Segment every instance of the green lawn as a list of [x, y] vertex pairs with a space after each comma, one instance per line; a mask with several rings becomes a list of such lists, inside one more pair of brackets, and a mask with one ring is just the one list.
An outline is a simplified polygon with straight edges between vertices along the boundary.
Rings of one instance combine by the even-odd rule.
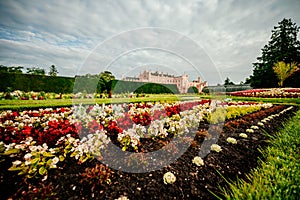
[[113, 103], [146, 102], [154, 102], [158, 101], [163, 102], [171, 102], [183, 100], [200, 99], [201, 97], [200, 96], [192, 95], [176, 95], [164, 94], [154, 95], [154, 94], [146, 97], [130, 98], [124, 98], [90, 99], [57, 99], [35, 100], [0, 100], [0, 110], [4, 110], [9, 109], [13, 110], [32, 109], [36, 108], [55, 107], [71, 106], [74, 104], [106, 104]]
[[240, 180], [234, 183], [230, 183], [230, 187], [233, 191], [225, 191], [226, 199], [284, 199], [294, 200], [299, 199], [300, 189], [300, 142], [299, 138], [300, 130], [300, 111], [298, 111], [296, 115], [288, 122], [284, 126], [276, 135], [270, 138], [270, 146], [265, 149], [261, 150], [264, 156], [265, 161], [261, 161], [259, 167], [253, 170], [251, 174], [248, 177], [248, 181]]
[[230, 98], [236, 101], [248, 101], [265, 102], [276, 103], [276, 104], [280, 103], [294, 105], [300, 105], [300, 98], [263, 98], [243, 97], [221, 96], [200, 95], [190, 94], [183, 94], [185, 95], [179, 94], [178, 95], [172, 94], [151, 94], [146, 97], [130, 98], [122, 98], [100, 99], [58, 99], [36, 100], [0, 100], [0, 110], [5, 110], [9, 109], [13, 110], [34, 109], [39, 108], [54, 107], [58, 107], [71, 106], [74, 104], [107, 104], [111, 103], [148, 102], [154, 102], [158, 101], [163, 102], [170, 102], [186, 100], [205, 99], [221, 99]]
[[228, 98], [231, 98], [237, 101], [254, 101], [258, 102], [262, 101], [263, 102], [267, 102], [279, 104], [286, 104], [293, 105], [300, 104], [300, 98], [264, 98], [248, 97], [234, 97], [232, 96]]

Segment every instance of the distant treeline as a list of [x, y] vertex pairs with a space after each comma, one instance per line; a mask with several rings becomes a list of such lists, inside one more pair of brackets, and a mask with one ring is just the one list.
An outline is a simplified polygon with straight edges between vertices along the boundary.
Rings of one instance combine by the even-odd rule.
[[[39, 92], [39, 91], [59, 93], [76, 93], [78, 92], [95, 93], [95, 92], [100, 93], [101, 89], [101, 84], [99, 84], [99, 77], [91, 77], [79, 76], [75, 78], [73, 77], [48, 76], [44, 75], [20, 74], [16, 73], [0, 73], [0, 91], [4, 92], [8, 90], [12, 91], [17, 90], [26, 91], [24, 92], [34, 91]], [[116, 94], [125, 93], [146, 93], [150, 94], [165, 93], [171, 93], [178, 94], [179, 92], [177, 86], [174, 84], [160, 84], [140, 82], [133, 82], [118, 80], [113, 80], [109, 82], [112, 93]]]
[[35, 91], [37, 92], [42, 91], [46, 92], [65, 93], [73, 93], [74, 78], [70, 77], [57, 77], [42, 75], [25, 74], [11, 73], [0, 73], [0, 91], [4, 92], [8, 89], [13, 91], [14, 90], [19, 90], [27, 92], [31, 91]]

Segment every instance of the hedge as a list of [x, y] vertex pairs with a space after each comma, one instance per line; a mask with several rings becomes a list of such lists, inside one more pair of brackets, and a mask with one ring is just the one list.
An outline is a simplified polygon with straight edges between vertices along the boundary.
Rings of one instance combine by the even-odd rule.
[[154, 94], [169, 93], [174, 94], [178, 94], [179, 92], [176, 84], [161, 84], [145, 82], [136, 82], [117, 80], [113, 80], [111, 84], [112, 90], [112, 92], [117, 94], [122, 93], [132, 93], [130, 92], [141, 94], [141, 93]]
[[[5, 92], [9, 87], [11, 91], [20, 90], [25, 92], [34, 91], [39, 92], [39, 91], [59, 93], [74, 93], [81, 92], [92, 93], [99, 92], [100, 88], [97, 88], [98, 82], [97, 77], [86, 77], [82, 76], [72, 77], [63, 77], [55, 76], [57, 77], [42, 75], [20, 74], [8, 73], [0, 73], [0, 92]], [[112, 93], [116, 94], [125, 93], [143, 93], [154, 94], [167, 93], [178, 94], [179, 92], [177, 86], [174, 84], [161, 84], [141, 82], [134, 82], [118, 80], [114, 80], [109, 83], [112, 89]]]
[[42, 75], [21, 74], [7, 73], [0, 73], [0, 91], [3, 92], [7, 90], [7, 88], [9, 88], [13, 91], [14, 90], [19, 90], [27, 92], [31, 91], [35, 91], [37, 92], [42, 91], [46, 92], [63, 93], [72, 93], [73, 91], [74, 82], [74, 78], [68, 77], [57, 77]]

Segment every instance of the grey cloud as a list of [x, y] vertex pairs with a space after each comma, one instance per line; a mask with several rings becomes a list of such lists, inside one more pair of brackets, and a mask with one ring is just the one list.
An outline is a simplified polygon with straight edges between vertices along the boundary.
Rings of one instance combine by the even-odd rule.
[[[214, 66], [220, 73], [223, 78], [227, 77], [236, 82], [243, 80], [252, 73], [252, 64], [260, 54], [260, 50], [268, 41], [274, 26], [284, 18], [291, 18], [300, 26], [300, 4], [296, 1], [291, 0], [283, 1], [278, 0], [270, 1], [249, 0], [251, 1], [235, 0], [223, 1], [219, 0], [171, 1], [137, 1], [110, 1], [106, 0], [100, 1], [41, 1], [33, 0], [31, 1], [0, 1], [0, 54], [1, 64], [8, 65], [38, 65], [43, 66], [53, 64], [57, 65], [60, 75], [73, 76], [78, 73], [99, 73], [103, 66], [101, 62], [109, 62], [115, 58], [113, 52], [122, 49], [127, 50], [139, 41], [150, 40], [155, 44], [159, 42], [170, 48], [181, 49], [180, 53], [188, 59], [194, 59], [200, 71], [211, 84], [219, 83], [221, 78], [216, 78], [214, 74], [209, 74]], [[114, 67], [119, 74], [126, 73], [126, 69], [137, 69], [137, 65], [145, 67], [149, 63], [156, 63], [162, 67], [173, 65], [180, 73], [184, 63], [170, 55], [153, 53], [153, 51], [140, 51], [141, 53], [129, 54], [116, 63]], [[141, 35], [134, 38], [128, 37], [110, 44], [106, 52], [96, 52], [99, 46], [119, 35], [140, 27], [160, 27], [177, 32], [193, 40], [202, 49], [197, 52], [189, 52], [189, 48], [179, 40], [168, 40], [168, 35], [161, 36], [159, 40], [151, 35]]]

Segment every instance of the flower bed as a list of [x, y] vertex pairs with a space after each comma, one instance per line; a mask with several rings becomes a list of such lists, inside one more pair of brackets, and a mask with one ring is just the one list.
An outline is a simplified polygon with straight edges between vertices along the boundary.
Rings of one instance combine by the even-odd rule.
[[[55, 93], [43, 92], [44, 91], [38, 92], [33, 91], [27, 92], [22, 91], [18, 90], [14, 90], [16, 91], [8, 92], [0, 92], [0, 99], [22, 100], [35, 100], [56, 99], [82, 99], [103, 98], [109, 98], [108, 94], [101, 93], [103, 94], [95, 93], [84, 93], [80, 92], [72, 94], [71, 93], [67, 94], [58, 93], [60, 94]], [[115, 94], [111, 96], [114, 98], [128, 98], [143, 97], [147, 97], [150, 95], [143, 94], [125, 93], [123, 94]]]
[[253, 89], [241, 91], [232, 92], [228, 93], [233, 96], [254, 97], [261, 97], [266, 98], [264, 97], [271, 98], [299, 98], [300, 96], [300, 88], [272, 88], [270, 89]]
[[[10, 197], [19, 198], [48, 197], [79, 198], [116, 199], [122, 196], [126, 196], [130, 199], [167, 198], [197, 198], [202, 197], [213, 198], [208, 189], [218, 193], [216, 182], [224, 185], [224, 181], [217, 174], [215, 170], [219, 170], [226, 177], [233, 178], [238, 175], [244, 176], [256, 163], [254, 161], [259, 153], [255, 149], [260, 145], [265, 144], [262, 130], [273, 131], [276, 127], [273, 122], [279, 117], [283, 118], [293, 111], [294, 107], [274, 106], [267, 104], [232, 102], [212, 102], [208, 100], [168, 104], [138, 104], [101, 106], [97, 105], [86, 107], [79, 105], [72, 108], [46, 109], [19, 112], [7, 111], [1, 113], [0, 124], [0, 156], [1, 172], [1, 194], [6, 194], [6, 198]], [[149, 156], [157, 156], [160, 150], [164, 153], [165, 159], [159, 160]], [[145, 173], [128, 173], [129, 169]], [[226, 121], [222, 134], [218, 134], [222, 129], [224, 119]], [[121, 152], [125, 159], [116, 159]], [[244, 160], [244, 156], [250, 156], [248, 160]], [[211, 151], [207, 153], [202, 150]]]

